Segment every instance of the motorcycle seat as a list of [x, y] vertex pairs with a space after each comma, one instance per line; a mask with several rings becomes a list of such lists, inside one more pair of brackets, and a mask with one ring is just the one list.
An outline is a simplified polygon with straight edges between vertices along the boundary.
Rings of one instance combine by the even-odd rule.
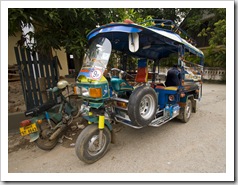
[[26, 111], [25, 114], [25, 116], [38, 116], [36, 115], [40, 114], [45, 111], [51, 108], [55, 105], [56, 105], [56, 102], [50, 101], [52, 102], [48, 102], [38, 106]]

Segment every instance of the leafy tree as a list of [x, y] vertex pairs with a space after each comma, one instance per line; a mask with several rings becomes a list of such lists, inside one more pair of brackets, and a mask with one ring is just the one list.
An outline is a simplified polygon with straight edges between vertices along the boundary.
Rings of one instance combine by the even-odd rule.
[[198, 39], [207, 41], [207, 42], [209, 46], [208, 51], [205, 52], [205, 58], [206, 56], [205, 64], [206, 66], [215, 67], [225, 67], [226, 65], [226, 52], [225, 48], [226, 42], [226, 9], [222, 8], [211, 8], [209, 9], [191, 9], [191, 10], [187, 16], [185, 23], [182, 23], [182, 27], [187, 30], [189, 34]]
[[[15, 35], [15, 33], [21, 31], [22, 27], [25, 26], [33, 25], [35, 29], [34, 34], [32, 31], [26, 34], [32, 38], [33, 36], [36, 43], [32, 44], [34, 50], [43, 53], [50, 54], [51, 48], [56, 49], [64, 48], [66, 52], [74, 55], [74, 59], [76, 71], [80, 69], [87, 44], [86, 35], [98, 25], [106, 24], [112, 22], [122, 22], [126, 19], [130, 19], [136, 23], [140, 23], [152, 18], [158, 18], [171, 19], [176, 22], [181, 21], [181, 18], [185, 17], [189, 11], [189, 9], [160, 9], [156, 8], [148, 9], [134, 8], [136, 9], [126, 8], [101, 8], [103, 9], [95, 8], [66, 8], [62, 9], [54, 8], [10, 8], [8, 11], [8, 16], [9, 28], [8, 30], [9, 36]], [[26, 38], [23, 36], [18, 44], [22, 45]]]

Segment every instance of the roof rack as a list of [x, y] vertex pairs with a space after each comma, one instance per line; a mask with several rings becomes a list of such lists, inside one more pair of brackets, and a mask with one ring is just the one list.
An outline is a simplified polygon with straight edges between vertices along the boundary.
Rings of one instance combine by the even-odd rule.
[[152, 26], [147, 26], [147, 27], [156, 29], [165, 30], [173, 32], [177, 34], [191, 44], [195, 46], [197, 45], [196, 41], [183, 30], [178, 26], [171, 20], [159, 19], [152, 19], [139, 23], [139, 25], [150, 22], [152, 22]]

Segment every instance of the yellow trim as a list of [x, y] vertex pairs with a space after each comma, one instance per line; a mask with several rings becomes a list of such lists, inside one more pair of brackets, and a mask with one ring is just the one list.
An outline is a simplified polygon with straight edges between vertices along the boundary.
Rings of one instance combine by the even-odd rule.
[[[89, 112], [88, 115], [91, 116], [94, 114], [91, 112]], [[92, 124], [92, 122], [88, 121], [88, 124]]]
[[89, 82], [93, 83], [102, 82], [107, 82], [107, 80], [103, 75], [100, 80], [93, 80], [89, 79], [86, 77], [82, 75], [78, 77], [78, 80], [83, 83], [88, 83]]
[[172, 90], [176, 91], [178, 88], [179, 87], [173, 86], [169, 86], [171, 87], [166, 87], [163, 89], [168, 90]]
[[104, 129], [104, 123], [105, 117], [103, 116], [99, 116], [99, 121], [98, 128], [100, 129]]

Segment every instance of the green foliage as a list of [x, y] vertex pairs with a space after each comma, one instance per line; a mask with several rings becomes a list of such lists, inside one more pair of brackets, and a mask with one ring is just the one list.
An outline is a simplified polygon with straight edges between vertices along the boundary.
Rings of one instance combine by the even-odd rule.
[[211, 39], [209, 41], [210, 46], [213, 47], [214, 47], [218, 45], [226, 45], [226, 21], [225, 19], [221, 19], [214, 23], [214, 29], [215, 30], [211, 31]]
[[[201, 30], [200, 36], [206, 37], [207, 36], [211, 36], [210, 43], [211, 46], [220, 45], [225, 45], [225, 29], [226, 31], [225, 23], [225, 9], [193, 9], [193, 11], [187, 8], [183, 9], [175, 8], [101, 8], [64, 8], [60, 9], [56, 8], [10, 8], [8, 11], [8, 32], [9, 36], [14, 35], [21, 30], [23, 26], [28, 26], [32, 24], [35, 28], [35, 32], [29, 32], [28, 34], [31, 38], [34, 37], [37, 43], [33, 43], [34, 49], [45, 53], [49, 52], [51, 48], [56, 49], [64, 48], [67, 53], [72, 53], [76, 59], [82, 59], [87, 47], [87, 42], [86, 37], [88, 33], [98, 25], [106, 24], [112, 22], [122, 22], [126, 19], [130, 19], [136, 23], [145, 22], [142, 26], [149, 26], [153, 25], [153, 22], [146, 22], [147, 21], [151, 19], [169, 19], [177, 23], [187, 16], [188, 24], [187, 31], [191, 33]], [[220, 50], [215, 52], [211, 50], [209, 54], [211, 59], [212, 57], [217, 61], [224, 60], [225, 52]], [[207, 12], [215, 14], [215, 18], [210, 21], [208, 25], [203, 25], [201, 19], [204, 12]], [[172, 60], [167, 60], [168, 63], [176, 61], [177, 56]]]
[[226, 49], [224, 45], [222, 46], [220, 46], [213, 48], [210, 47], [203, 51], [205, 56], [205, 66], [208, 67], [219, 67], [226, 68]]
[[204, 51], [205, 57], [205, 65], [208, 67], [221, 67], [225, 68], [226, 64], [226, 51], [225, 47], [226, 43], [226, 9], [224, 8], [211, 8], [207, 9], [192, 9], [188, 15], [186, 19], [186, 24], [185, 28], [188, 32], [188, 34], [193, 35], [197, 32], [197, 36], [202, 38], [209, 39], [209, 47]]

